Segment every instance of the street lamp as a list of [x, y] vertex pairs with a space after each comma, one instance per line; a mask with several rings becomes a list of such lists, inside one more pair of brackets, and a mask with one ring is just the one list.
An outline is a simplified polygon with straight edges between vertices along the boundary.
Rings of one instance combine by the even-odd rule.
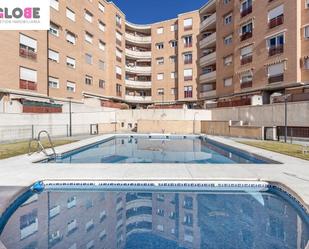
[[288, 95], [284, 95], [284, 101], [285, 105], [284, 103], [285, 108], [284, 106], [285, 110], [285, 131], [284, 142], [287, 143], [288, 129], [288, 110], [287, 106], [288, 102], [288, 98], [292, 95], [290, 94], [286, 94]]
[[71, 97], [66, 98], [69, 99], [69, 137], [72, 137], [72, 100], [73, 98]]

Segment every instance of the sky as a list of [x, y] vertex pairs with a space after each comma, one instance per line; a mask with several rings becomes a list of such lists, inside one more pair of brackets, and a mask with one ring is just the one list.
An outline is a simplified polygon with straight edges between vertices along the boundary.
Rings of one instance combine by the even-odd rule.
[[112, 0], [126, 15], [126, 19], [130, 22], [137, 24], [149, 24], [154, 23], [160, 21], [171, 19], [177, 17], [178, 14], [198, 9], [205, 4], [209, 0]]

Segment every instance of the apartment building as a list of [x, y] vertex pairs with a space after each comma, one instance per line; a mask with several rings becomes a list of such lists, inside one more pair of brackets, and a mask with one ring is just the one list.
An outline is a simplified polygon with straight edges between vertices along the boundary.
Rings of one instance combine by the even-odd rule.
[[49, 31], [1, 31], [1, 52], [0, 65], [2, 69], [0, 76], [0, 111], [5, 112], [15, 111], [26, 112], [61, 112], [61, 101], [76, 101], [90, 106], [122, 108], [153, 108], [165, 106], [167, 108], [181, 108], [185, 105], [191, 108], [198, 107], [203, 108], [266, 104], [280, 100], [280, 96], [288, 94], [289, 101], [297, 101], [308, 100], [309, 68], [309, 0], [292, 1], [286, 0], [263, 0], [259, 1], [247, 0], [209, 0], [201, 9], [179, 15], [173, 19], [147, 25], [137, 25], [127, 21], [124, 13], [113, 3], [103, 0], [83, 0], [83, 3], [63, 0], [51, 0], [51, 18]]

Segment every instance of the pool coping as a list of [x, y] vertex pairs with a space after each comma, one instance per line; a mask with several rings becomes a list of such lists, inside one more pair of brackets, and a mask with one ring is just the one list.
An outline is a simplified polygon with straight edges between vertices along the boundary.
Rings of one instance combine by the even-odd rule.
[[[208, 165], [184, 164], [169, 164], [168, 170], [164, 164], [152, 164], [156, 169], [154, 170], [141, 164], [65, 164], [61, 164], [61, 167], [54, 164], [42, 163], [34, 163], [48, 158], [42, 153], [38, 154], [34, 154], [30, 156], [24, 155], [8, 159], [0, 160], [0, 186], [20, 186], [27, 187], [40, 180], [83, 180], [87, 179], [92, 180], [110, 180], [133, 181], [143, 180], [148, 181], [154, 180], [165, 181], [171, 180], [184, 181], [200, 181], [213, 180], [236, 181], [262, 181], [278, 183], [285, 188], [288, 193], [292, 193], [304, 206], [309, 211], [309, 178], [308, 161], [272, 152], [238, 143], [236, 141], [222, 137], [211, 136], [202, 134], [196, 135], [186, 135], [187, 136], [205, 136], [210, 139], [255, 155], [268, 158], [281, 164], [265, 164], [254, 165], [240, 164], [224, 165], [224, 171], [221, 164]], [[75, 142], [71, 144], [60, 146], [56, 148], [57, 153], [61, 154], [100, 142], [111, 139], [115, 136], [132, 136], [131, 134], [107, 134]], [[134, 134], [133, 136], [139, 136], [160, 135], [164, 136], [173, 134]]]

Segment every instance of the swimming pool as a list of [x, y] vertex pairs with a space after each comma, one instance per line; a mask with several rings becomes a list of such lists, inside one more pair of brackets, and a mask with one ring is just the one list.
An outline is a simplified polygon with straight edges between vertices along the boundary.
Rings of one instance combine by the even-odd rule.
[[193, 191], [191, 187], [187, 187], [187, 191], [177, 191], [175, 187], [169, 191], [149, 191], [145, 190], [141, 191], [129, 186], [116, 190], [116, 184], [114, 190], [76, 191], [67, 188], [61, 191], [52, 189], [37, 193], [29, 190], [18, 205], [16, 210], [3, 222], [5, 215], [0, 219], [1, 229], [0, 239], [8, 249], [23, 248], [64, 248], [77, 249], [81, 248], [136, 249], [202, 249], [206, 248], [243, 249], [253, 249], [257, 248], [270, 249], [305, 249], [309, 238], [309, 219], [308, 214], [284, 193], [275, 188], [262, 191], [229, 191], [207, 190], [202, 188]]
[[51, 159], [44, 162], [59, 163], [116, 163], [120, 164], [127, 163], [171, 163], [175, 164], [179, 163], [194, 164], [260, 164], [275, 163], [272, 161], [225, 145], [214, 141], [202, 136], [193, 136], [149, 135], [130, 136], [116, 135], [110, 139], [99, 142], [59, 156], [55, 159]]

